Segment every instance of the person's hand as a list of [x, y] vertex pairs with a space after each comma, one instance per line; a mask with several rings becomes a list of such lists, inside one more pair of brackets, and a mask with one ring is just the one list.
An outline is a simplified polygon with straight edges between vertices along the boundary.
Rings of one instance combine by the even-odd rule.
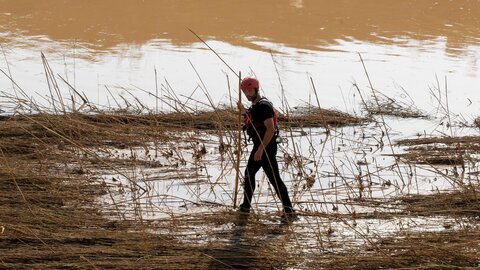
[[255, 152], [254, 159], [256, 161], [260, 161], [262, 160], [263, 150], [261, 147]]
[[241, 113], [245, 113], [246, 109], [241, 101], [238, 101], [237, 103], [237, 107]]

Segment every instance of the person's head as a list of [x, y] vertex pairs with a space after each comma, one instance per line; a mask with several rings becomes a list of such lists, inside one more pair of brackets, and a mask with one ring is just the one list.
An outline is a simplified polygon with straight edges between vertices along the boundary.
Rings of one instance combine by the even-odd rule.
[[259, 81], [256, 79], [252, 77], [246, 77], [241, 81], [241, 85], [240, 86], [247, 99], [252, 102], [256, 100], [258, 96], [259, 90]]

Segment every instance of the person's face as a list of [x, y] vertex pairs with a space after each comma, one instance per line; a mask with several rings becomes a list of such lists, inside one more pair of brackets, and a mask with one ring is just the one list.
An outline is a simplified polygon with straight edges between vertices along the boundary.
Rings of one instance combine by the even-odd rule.
[[242, 90], [247, 99], [251, 102], [255, 100], [256, 96], [256, 90], [254, 89], [245, 89], [247, 90]]

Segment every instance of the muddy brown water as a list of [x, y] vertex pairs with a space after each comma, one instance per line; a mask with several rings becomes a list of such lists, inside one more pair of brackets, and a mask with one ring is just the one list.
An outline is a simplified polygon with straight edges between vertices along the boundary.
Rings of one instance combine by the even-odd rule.
[[319, 45], [336, 44], [339, 39], [353, 39], [362, 42], [370, 42], [392, 44], [396, 43], [395, 38], [404, 37], [415, 40], [431, 40], [437, 37], [445, 37], [447, 41], [447, 49], [453, 54], [461, 54], [461, 49], [473, 44], [477, 44], [480, 32], [480, 20], [478, 16], [480, 5], [477, 1], [462, 0], [458, 1], [381, 1], [377, 0], [359, 1], [310, 1], [306, 0], [278, 1], [153, 1], [126, 0], [120, 6], [117, 1], [43, 1], [23, 0], [21, 1], [1, 1], [2, 13], [0, 20], [4, 32], [19, 33], [28, 36], [45, 35], [54, 41], [71, 40], [75, 39], [88, 44], [94, 48], [110, 48], [123, 43], [143, 44], [154, 38], [165, 38], [176, 44], [190, 44], [198, 40], [184, 29], [189, 26], [207, 37], [228, 42], [235, 45], [252, 47], [251, 39], [266, 40], [296, 48], [311, 48], [318, 49]]
[[[206, 96], [197, 89], [201, 82], [191, 65], [196, 68], [205, 86], [216, 102], [229, 100], [228, 85], [236, 85], [235, 75], [186, 29], [191, 28], [209, 42], [234, 70], [242, 71], [244, 75], [257, 75], [261, 80], [264, 93], [278, 103], [283, 95], [290, 99], [290, 106], [312, 102], [312, 86], [309, 77], [315, 82], [323, 106], [352, 111], [360, 101], [351, 83], [357, 82], [366, 97], [370, 95], [369, 86], [357, 53], [362, 53], [376, 89], [391, 96], [409, 101], [428, 111], [438, 103], [431, 90], [445, 96], [445, 88], [449, 90], [450, 108], [456, 112], [473, 115], [480, 99], [476, 86], [479, 81], [478, 65], [480, 32], [480, 3], [476, 1], [378, 1], [309, 1], [303, 0], [281, 1], [122, 1], [121, 5], [116, 1], [0, 1], [0, 40], [4, 53], [0, 68], [11, 75], [27, 92], [41, 101], [48, 92], [39, 52], [45, 52], [55, 73], [59, 73], [73, 86], [85, 93], [92, 101], [107, 106], [113, 103], [104, 86], [109, 86], [114, 95], [129, 96], [125, 88], [151, 107], [169, 108], [162, 102], [158, 104], [152, 96], [157, 91], [159, 96], [164, 96], [169, 91], [173, 91], [179, 96], [190, 96], [206, 102]], [[14, 90], [7, 78], [2, 75], [0, 82], [5, 93], [13, 94]], [[67, 86], [61, 83], [65, 96], [69, 96]]]

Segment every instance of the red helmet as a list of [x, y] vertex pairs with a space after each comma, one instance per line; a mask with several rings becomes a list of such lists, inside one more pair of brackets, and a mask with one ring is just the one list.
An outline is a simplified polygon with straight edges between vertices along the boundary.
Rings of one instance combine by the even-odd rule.
[[241, 85], [240, 86], [242, 90], [258, 89], [259, 87], [259, 82], [257, 79], [250, 77], [246, 77], [241, 81]]

